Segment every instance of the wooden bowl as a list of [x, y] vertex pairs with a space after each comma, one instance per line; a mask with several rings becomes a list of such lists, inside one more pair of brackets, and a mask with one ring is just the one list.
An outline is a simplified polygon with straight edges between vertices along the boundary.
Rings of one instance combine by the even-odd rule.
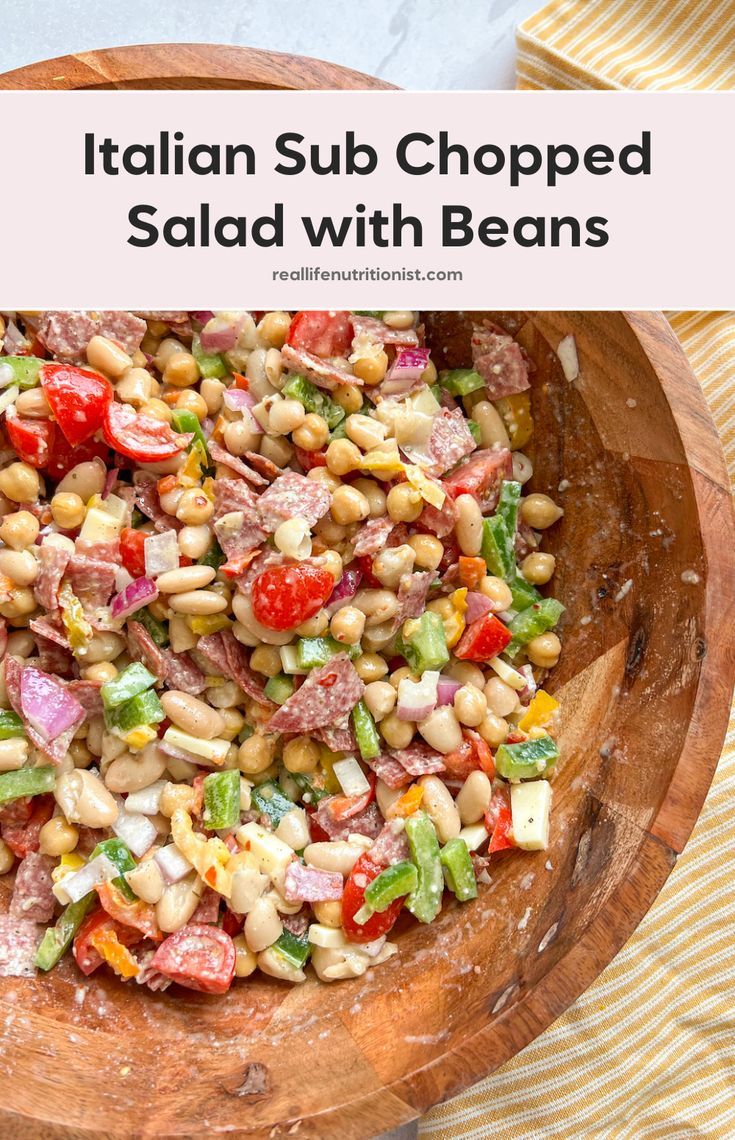
[[[700, 389], [665, 319], [656, 313], [487, 313], [517, 335], [536, 364], [532, 397], [536, 422], [534, 487], [562, 500], [566, 513], [547, 543], [559, 559], [554, 591], [565, 602], [564, 654], [551, 683], [563, 706], [562, 766], [555, 785], [552, 845], [546, 853], [516, 853], [495, 862], [491, 885], [474, 904], [448, 907], [430, 929], [410, 925], [397, 936], [400, 953], [363, 980], [292, 988], [259, 976], [219, 999], [179, 991], [155, 995], [100, 975], [84, 981], [68, 961], [49, 976], [0, 982], [0, 1014], [5, 1028], [0, 1070], [2, 1132], [15, 1138], [204, 1137], [364, 1138], [403, 1123], [490, 1073], [540, 1033], [597, 977], [639, 923], [668, 875], [697, 818], [719, 756], [729, 710], [734, 664], [725, 631], [735, 618], [734, 530], [728, 482], [717, 436]], [[186, 79], [227, 84], [294, 86], [344, 79], [329, 67], [279, 57], [275, 71], [262, 72], [263, 53], [219, 53], [187, 48]], [[142, 47], [64, 60], [81, 84], [156, 85]], [[440, 365], [467, 363], [472, 313], [425, 314]], [[582, 375], [572, 384], [562, 374], [554, 349], [568, 332], [576, 336]], [[32, 87], [61, 74], [58, 62], [26, 69]], [[165, 85], [181, 85], [182, 75], [158, 60]]]

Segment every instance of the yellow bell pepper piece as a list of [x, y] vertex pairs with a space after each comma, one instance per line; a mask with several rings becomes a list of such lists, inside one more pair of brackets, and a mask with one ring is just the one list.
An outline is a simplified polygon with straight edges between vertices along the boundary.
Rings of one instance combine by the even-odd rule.
[[141, 725], [130, 731], [121, 737], [130, 749], [137, 751], [141, 750], [157, 738], [157, 733], [153, 727], [149, 725]]
[[93, 634], [92, 628], [85, 616], [81, 603], [66, 581], [61, 587], [58, 593], [62, 619], [72, 651], [75, 655], [85, 649]]
[[206, 883], [227, 899], [231, 895], [231, 877], [224, 868], [230, 858], [230, 852], [222, 840], [217, 837], [207, 840], [204, 836], [194, 833], [191, 817], [184, 809], [176, 809], [171, 816], [171, 829], [173, 840], [177, 848], [192, 865]]
[[519, 729], [524, 732], [528, 732], [533, 729], [543, 727], [547, 725], [559, 707], [559, 703], [545, 691], [540, 689], [536, 693], [518, 724]]
[[423, 798], [423, 788], [418, 785], [412, 785], [388, 809], [386, 814], [387, 818], [405, 818], [413, 814], [420, 808]]
[[466, 627], [465, 615], [467, 608], [467, 588], [463, 587], [456, 590], [448, 597], [453, 609], [453, 613], [443, 620], [447, 647], [451, 649], [458, 643]]
[[363, 456], [360, 463], [360, 470], [379, 472], [388, 475], [399, 474], [405, 470], [405, 465], [401, 460], [395, 440], [390, 440], [380, 447], [372, 450]]
[[215, 633], [223, 629], [231, 627], [232, 621], [223, 614], [215, 614], [188, 618], [188, 623], [193, 633], [199, 636], [206, 636], [210, 634]]
[[60, 881], [66, 876], [75, 872], [84, 866], [85, 860], [77, 854], [73, 853], [69, 853], [61, 856], [58, 864], [53, 869], [51, 873], [52, 879], [55, 884]]
[[424, 501], [440, 510], [446, 498], [446, 494], [438, 483], [428, 477], [422, 469], [415, 465], [405, 465], [405, 471], [408, 482], [420, 493]]
[[324, 790], [331, 794], [341, 794], [342, 788], [333, 770], [333, 765], [344, 758], [344, 753], [340, 752], [332, 752], [324, 746], [320, 746], [320, 763], [323, 770], [324, 778]]
[[180, 485], [187, 487], [192, 487], [199, 484], [202, 474], [202, 456], [200, 447], [193, 447], [188, 454], [184, 463], [177, 474], [177, 479]]
[[528, 392], [523, 392], [496, 400], [495, 405], [503, 419], [510, 438], [511, 450], [519, 450], [530, 440], [534, 430], [534, 423], [531, 412], [530, 396]]
[[114, 932], [101, 929], [90, 936], [90, 943], [121, 978], [128, 979], [136, 976], [139, 972], [139, 967], [135, 959], [128, 949], [120, 943]]

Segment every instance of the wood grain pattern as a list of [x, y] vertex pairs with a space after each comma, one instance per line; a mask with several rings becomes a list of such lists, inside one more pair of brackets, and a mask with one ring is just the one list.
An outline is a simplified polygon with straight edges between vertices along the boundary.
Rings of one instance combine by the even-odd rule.
[[[563, 499], [565, 517], [549, 538], [559, 563], [554, 589], [568, 607], [564, 622], [565, 654], [552, 682], [564, 705], [563, 765], [556, 781], [551, 850], [496, 861], [491, 889], [467, 907], [448, 907], [429, 930], [405, 924], [397, 935], [400, 952], [366, 979], [327, 987], [312, 980], [295, 990], [265, 978], [252, 979], [223, 998], [147, 993], [97, 975], [84, 984], [68, 961], [47, 978], [0, 982], [0, 1017], [5, 1028], [0, 1067], [1, 1134], [16, 1140], [50, 1140], [212, 1136], [358, 1140], [404, 1123], [494, 1070], [542, 1031], [594, 980], [630, 935], [660, 890], [696, 819], [714, 771], [726, 726], [735, 668], [732, 640], [721, 636], [735, 618], [734, 532], [728, 482], [718, 440], [699, 387], [663, 316], [647, 313], [485, 313], [517, 334], [536, 364], [533, 387], [535, 487]], [[384, 86], [325, 64], [233, 48], [174, 48], [128, 48], [67, 58], [0, 78], [2, 87], [268, 86]], [[439, 364], [466, 365], [472, 321], [479, 314], [425, 314]], [[562, 375], [554, 350], [569, 331], [576, 335], [582, 374], [572, 385]], [[263, 1092], [253, 1093], [247, 1077], [263, 1076]]]

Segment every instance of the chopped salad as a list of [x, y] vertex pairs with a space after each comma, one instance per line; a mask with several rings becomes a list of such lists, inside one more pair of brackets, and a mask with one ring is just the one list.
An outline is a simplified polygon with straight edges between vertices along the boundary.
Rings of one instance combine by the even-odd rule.
[[466, 368], [437, 371], [418, 314], [409, 311], [189, 312], [51, 311], [0, 315], [0, 867], [11, 903], [0, 919], [0, 976], [52, 970], [69, 951], [83, 975], [109, 968], [123, 980], [160, 990], [174, 984], [217, 995], [257, 970], [286, 982], [303, 983], [310, 965], [323, 982], [360, 976], [398, 951], [389, 936], [400, 917], [429, 925], [453, 897], [462, 905], [478, 896], [495, 860], [510, 849], [543, 850], [548, 841], [558, 704], [542, 685], [560, 655], [561, 603], [541, 591], [554, 574], [554, 556], [540, 549], [542, 535], [564, 512], [545, 494], [531, 493], [529, 361], [514, 337], [488, 321], [476, 327]]

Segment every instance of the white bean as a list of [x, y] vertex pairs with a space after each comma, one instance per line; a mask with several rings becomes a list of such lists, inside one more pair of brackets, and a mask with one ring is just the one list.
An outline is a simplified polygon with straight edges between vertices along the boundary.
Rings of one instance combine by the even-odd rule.
[[317, 842], [309, 844], [304, 851], [304, 858], [307, 864], [320, 870], [329, 871], [336, 871], [347, 877], [362, 852], [360, 847], [343, 840], [337, 840], [332, 842]]
[[105, 783], [112, 792], [119, 793], [137, 791], [147, 787], [162, 776], [167, 764], [167, 758], [154, 741], [135, 756], [126, 751], [121, 755], [114, 759], [105, 772]]
[[480, 552], [482, 542], [483, 526], [483, 517], [479, 504], [473, 495], [467, 494], [461, 494], [456, 501], [458, 516], [456, 527], [456, 534], [462, 553], [467, 556], [477, 556]]
[[145, 902], [151, 904], [157, 904], [163, 896], [165, 884], [157, 863], [150, 858], [141, 862], [132, 870], [126, 873], [124, 877], [135, 893]]
[[280, 936], [283, 930], [283, 926], [275, 906], [269, 899], [259, 897], [253, 905], [245, 920], [244, 933], [249, 948], [257, 954], [272, 945]]
[[160, 592], [166, 594], [179, 594], [189, 591], [193, 591], [207, 585], [214, 579], [216, 572], [212, 566], [196, 565], [186, 566], [160, 574], [155, 581]]
[[257, 964], [259, 969], [264, 973], [275, 978], [296, 984], [306, 982], [306, 975], [302, 969], [295, 966], [286, 960], [283, 955], [269, 948], [258, 954]]
[[452, 706], [448, 705], [438, 707], [423, 721], [418, 724], [418, 731], [427, 743], [441, 753], [447, 754], [457, 750], [462, 743], [462, 735], [460, 726]]
[[307, 817], [303, 808], [296, 807], [291, 811], [287, 812], [281, 819], [278, 826], [275, 830], [276, 837], [286, 843], [295, 851], [302, 851], [310, 841], [310, 832]]
[[217, 592], [203, 590], [191, 590], [172, 595], [169, 600], [170, 608], [175, 612], [191, 616], [207, 616], [224, 611], [228, 608], [228, 600]]
[[301, 562], [310, 557], [312, 550], [312, 543], [310, 527], [305, 518], [295, 517], [281, 523], [275, 531], [274, 540], [276, 547], [284, 554]]
[[115, 800], [99, 778], [89, 771], [82, 769], [73, 769], [72, 771], [64, 772], [57, 778], [54, 795], [68, 822], [79, 823], [91, 828], [109, 827], [117, 818], [119, 810]]
[[457, 836], [461, 829], [460, 814], [449, 791], [441, 779], [432, 775], [421, 776], [418, 782], [423, 789], [422, 807], [426, 812], [434, 824], [440, 843], [445, 843], [450, 839]]
[[486, 773], [478, 769], [470, 772], [456, 798], [455, 805], [459, 813], [460, 819], [463, 826], [469, 825], [477, 822], [483, 817], [490, 803], [492, 796], [492, 784]]
[[161, 696], [161, 703], [167, 716], [180, 728], [192, 735], [209, 740], [219, 737], [224, 729], [224, 721], [221, 715], [204, 702], [189, 694], [176, 690], [170, 690]]
[[9, 739], [0, 741], [0, 772], [13, 771], [22, 768], [28, 757], [29, 746], [27, 740], [20, 738], [11, 738]]
[[473, 410], [473, 419], [479, 424], [482, 448], [489, 448], [497, 444], [506, 448], [510, 448], [510, 441], [504, 421], [491, 402], [483, 400], [475, 404]]
[[203, 886], [201, 879], [196, 875], [191, 875], [177, 882], [166, 886], [159, 901], [156, 905], [156, 916], [160, 929], [166, 933], [172, 933], [182, 928], [189, 921], [197, 907], [201, 897]]

